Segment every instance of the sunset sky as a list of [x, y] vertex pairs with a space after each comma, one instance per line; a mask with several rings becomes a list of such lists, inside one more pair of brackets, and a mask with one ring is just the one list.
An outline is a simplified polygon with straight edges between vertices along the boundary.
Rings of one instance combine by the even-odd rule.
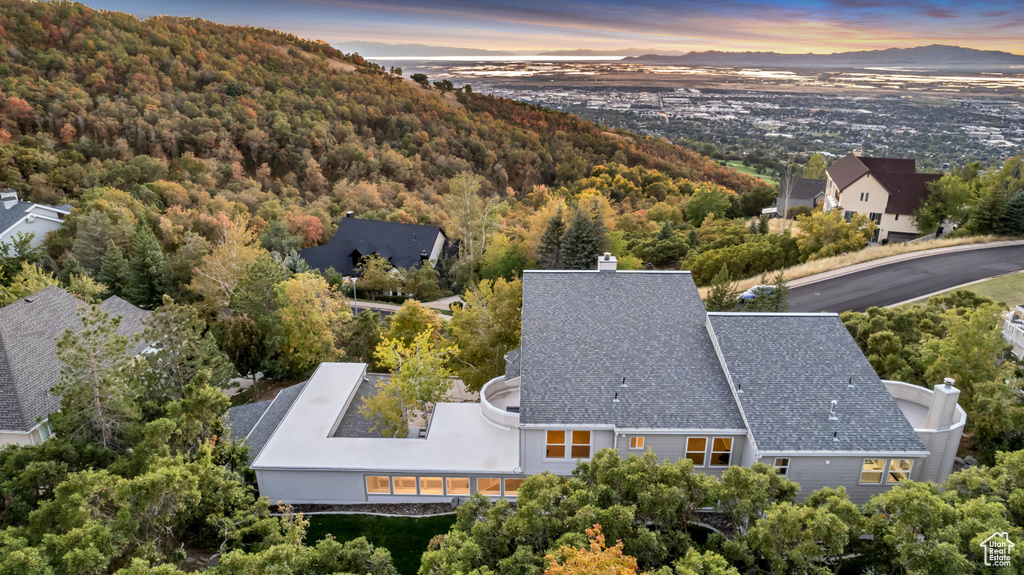
[[510, 50], [652, 48], [664, 51], [716, 50], [772, 50], [784, 52], [824, 52], [913, 46], [940, 43], [1024, 53], [1024, 0], [937, 1], [915, 0], [753, 0], [733, 1], [601, 0], [564, 2], [547, 0], [178, 0], [84, 0], [94, 8], [124, 11], [143, 17], [161, 14], [201, 17], [221, 23], [258, 25], [333, 42], [352, 41], [377, 41]]

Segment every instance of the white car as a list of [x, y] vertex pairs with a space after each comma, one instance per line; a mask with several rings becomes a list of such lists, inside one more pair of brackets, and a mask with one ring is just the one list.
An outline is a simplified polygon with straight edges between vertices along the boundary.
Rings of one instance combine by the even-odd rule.
[[739, 298], [742, 304], [752, 300], [759, 295], [769, 295], [775, 290], [774, 286], [768, 285], [756, 285], [747, 290], [740, 295]]

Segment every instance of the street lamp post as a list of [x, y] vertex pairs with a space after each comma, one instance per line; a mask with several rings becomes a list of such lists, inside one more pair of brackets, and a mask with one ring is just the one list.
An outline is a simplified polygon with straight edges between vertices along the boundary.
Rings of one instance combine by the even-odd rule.
[[357, 297], [356, 286], [357, 277], [352, 277], [351, 279], [353, 287], [353, 292], [355, 315], [358, 316], [359, 314], [358, 301]]

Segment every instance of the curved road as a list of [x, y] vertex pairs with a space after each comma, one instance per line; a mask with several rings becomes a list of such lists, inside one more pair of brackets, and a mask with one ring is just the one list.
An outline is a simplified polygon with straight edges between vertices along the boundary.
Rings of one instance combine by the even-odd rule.
[[890, 305], [974, 281], [1024, 269], [1024, 245], [986, 248], [922, 257], [881, 266], [806, 285], [791, 288], [789, 299], [792, 312], [821, 312], [863, 311], [869, 307]]

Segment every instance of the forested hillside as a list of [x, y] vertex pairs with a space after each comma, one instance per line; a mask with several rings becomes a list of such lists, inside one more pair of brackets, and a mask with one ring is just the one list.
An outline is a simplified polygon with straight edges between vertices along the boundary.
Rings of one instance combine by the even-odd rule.
[[[125, 191], [145, 204], [143, 216], [170, 254], [178, 249], [175, 230], [192, 230], [212, 241], [216, 226], [207, 219], [248, 212], [261, 218], [257, 232], [280, 235], [263, 244], [314, 244], [328, 237], [343, 209], [358, 208], [361, 216], [442, 225], [448, 220], [434, 199], [447, 192], [447, 178], [471, 170], [483, 178], [482, 194], [518, 198], [541, 186], [562, 185], [589, 174], [593, 166], [610, 162], [655, 169], [670, 180], [711, 181], [743, 195], [763, 185], [758, 180], [721, 167], [698, 154], [656, 139], [608, 132], [575, 117], [465, 92], [458, 95], [466, 107], [322, 43], [263, 29], [223, 26], [196, 19], [161, 17], [140, 21], [130, 15], [96, 11], [78, 3], [5, 0], [0, 8], [0, 168], [0, 184], [20, 191], [23, 198], [48, 203], [79, 200], [89, 188], [110, 187]], [[77, 230], [74, 222], [64, 230], [68, 240], [52, 244], [49, 255], [62, 261]], [[630, 209], [642, 209], [651, 201], [635, 190]]]

